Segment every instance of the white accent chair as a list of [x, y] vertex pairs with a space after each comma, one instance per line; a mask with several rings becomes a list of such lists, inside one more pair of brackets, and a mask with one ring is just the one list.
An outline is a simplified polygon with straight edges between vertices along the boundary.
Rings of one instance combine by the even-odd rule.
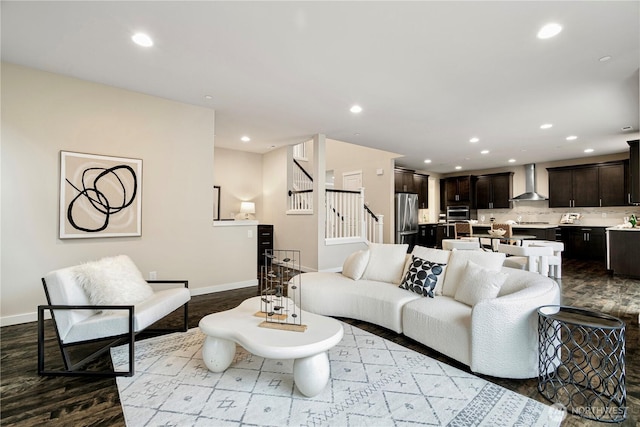
[[[147, 281], [151, 286], [145, 299], [133, 304], [92, 304], [83, 276], [78, 273], [80, 266], [59, 269], [48, 273], [42, 280], [48, 305], [38, 305], [38, 374], [60, 376], [132, 376], [134, 372], [134, 347], [135, 335], [143, 331], [157, 333], [184, 331], [188, 330], [188, 302], [191, 298], [187, 280], [161, 280]], [[112, 346], [129, 344], [129, 371], [117, 371], [113, 370], [99, 371], [83, 369], [90, 362], [107, 352]], [[64, 369], [45, 369], [45, 322], [44, 315], [46, 310], [50, 311], [58, 343], [64, 364]], [[123, 281], [128, 289], [132, 288], [130, 274], [134, 274], [143, 287], [147, 287], [141, 274], [129, 257], [122, 255], [117, 257], [105, 258], [94, 263], [100, 268], [102, 261], [113, 260], [124, 265], [122, 269], [111, 269], [105, 277], [121, 274], [127, 278]], [[182, 316], [182, 325], [177, 328], [166, 329], [148, 328], [182, 306], [183, 311]], [[90, 343], [102, 343], [98, 349], [74, 363], [69, 350]], [[105, 282], [97, 279], [98, 285]]]
[[506, 267], [514, 268], [539, 273], [546, 276], [549, 268], [548, 262], [548, 258], [553, 256], [553, 248], [544, 246], [518, 246], [499, 243], [497, 246], [497, 251], [508, 255], [503, 264]]
[[523, 246], [536, 247], [545, 246], [553, 248], [553, 255], [547, 257], [548, 264], [549, 268], [547, 273], [548, 277], [557, 278], [561, 278], [562, 266], [562, 253], [564, 250], [564, 242], [541, 240], [533, 240], [529, 241], [523, 240], [522, 243]]
[[442, 248], [445, 250], [480, 250], [480, 245], [478, 239], [442, 239]]

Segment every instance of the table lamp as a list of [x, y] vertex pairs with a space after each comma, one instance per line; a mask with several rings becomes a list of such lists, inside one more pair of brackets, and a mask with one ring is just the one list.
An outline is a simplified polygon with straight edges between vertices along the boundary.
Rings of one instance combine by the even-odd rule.
[[243, 219], [247, 220], [252, 219], [253, 219], [253, 215], [251, 214], [255, 214], [255, 203], [253, 202], [241, 202], [240, 213], [244, 215]]

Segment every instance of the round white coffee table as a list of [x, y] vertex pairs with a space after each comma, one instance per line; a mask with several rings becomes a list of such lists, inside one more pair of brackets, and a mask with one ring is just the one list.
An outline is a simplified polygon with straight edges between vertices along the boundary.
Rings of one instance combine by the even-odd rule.
[[308, 328], [303, 332], [258, 327], [266, 318], [253, 315], [260, 310], [260, 297], [254, 297], [246, 300], [234, 309], [208, 315], [200, 320], [199, 327], [206, 337], [203, 347], [203, 360], [208, 369], [214, 372], [222, 372], [229, 367], [234, 357], [236, 343], [255, 355], [272, 359], [294, 359], [294, 383], [302, 394], [309, 397], [319, 394], [326, 386], [330, 373], [329, 360], [326, 352], [340, 341], [344, 335], [341, 323], [332, 318], [301, 311], [302, 322]]

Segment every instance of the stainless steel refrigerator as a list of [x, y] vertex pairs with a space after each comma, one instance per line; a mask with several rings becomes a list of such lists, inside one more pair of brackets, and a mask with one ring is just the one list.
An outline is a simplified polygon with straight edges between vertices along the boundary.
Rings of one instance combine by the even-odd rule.
[[418, 233], [418, 195], [413, 193], [395, 193], [395, 244], [402, 244], [406, 243], [410, 245], [410, 250], [416, 244]]

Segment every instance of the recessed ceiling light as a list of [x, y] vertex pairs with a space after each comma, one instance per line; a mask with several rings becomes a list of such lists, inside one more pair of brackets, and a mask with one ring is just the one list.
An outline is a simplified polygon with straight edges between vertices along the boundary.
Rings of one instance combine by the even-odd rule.
[[547, 39], [555, 36], [561, 32], [563, 27], [556, 23], [549, 23], [542, 27], [537, 34], [538, 39]]
[[455, 166], [455, 169], [458, 170], [462, 169], [462, 166]]
[[474, 137], [470, 139], [469, 142], [474, 143], [475, 143], [479, 142], [479, 138], [475, 137]]
[[590, 148], [588, 148], [583, 151], [586, 153], [590, 153], [594, 152], [594, 149]]
[[145, 47], [149, 47], [153, 46], [153, 40], [147, 34], [141, 33], [137, 33], [132, 36], [132, 41], [140, 46]]
[[570, 141], [575, 140], [578, 138], [577, 136], [573, 135], [566, 137], [566, 140]]
[[432, 162], [432, 160], [430, 159], [426, 159], [425, 158], [424, 163], [428, 163], [427, 164]]
[[516, 161], [516, 159], [509, 159], [508, 162], [511, 163], [515, 163]]
[[204, 98], [208, 100], [210, 100], [214, 98], [210, 95], [205, 95]]
[[599, 59], [600, 62], [604, 62], [609, 61], [612, 57], [608, 55], [607, 55], [605, 56], [604, 56], [600, 58]]
[[242, 136], [241, 139], [241, 141], [246, 142], [252, 141], [251, 140], [251, 138], [247, 136]]
[[489, 150], [483, 150], [482, 149], [481, 154], [488, 154], [489, 152]]
[[351, 112], [356, 114], [362, 112], [362, 107], [358, 105], [353, 105], [350, 109]]
[[542, 124], [540, 127], [540, 129], [548, 129], [552, 127], [553, 125], [554, 124], [547, 123], [546, 124]]

